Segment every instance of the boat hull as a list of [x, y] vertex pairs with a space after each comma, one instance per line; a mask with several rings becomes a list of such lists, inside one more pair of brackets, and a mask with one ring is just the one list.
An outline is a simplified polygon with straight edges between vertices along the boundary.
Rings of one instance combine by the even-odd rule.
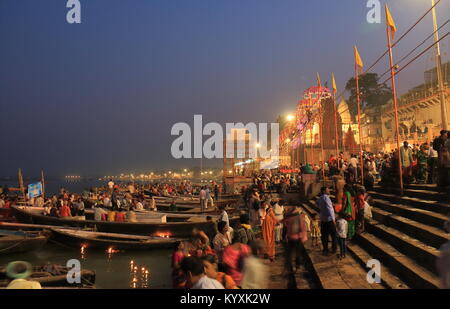
[[3, 255], [17, 253], [21, 253], [36, 250], [42, 248], [47, 241], [50, 235], [39, 235], [31, 237], [14, 235], [6, 235], [1, 237], [0, 238], [0, 255]]
[[158, 241], [151, 242], [127, 241], [128, 240], [112, 239], [114, 234], [109, 235], [110, 237], [103, 239], [96, 239], [94, 235], [99, 233], [92, 232], [86, 234], [93, 234], [92, 237], [79, 235], [75, 233], [71, 233], [71, 231], [58, 229], [52, 229], [53, 237], [59, 242], [70, 245], [77, 248], [81, 248], [83, 245], [87, 250], [94, 249], [100, 249], [105, 250], [109, 249], [120, 250], [141, 250], [162, 249], [173, 248], [176, 242], [180, 241], [180, 239], [173, 238], [169, 239], [162, 239]]
[[94, 228], [99, 232], [128, 234], [141, 235], [151, 235], [155, 236], [164, 235], [169, 235], [172, 237], [178, 237], [182, 238], [191, 236], [193, 228], [206, 229], [211, 224], [208, 222], [180, 222], [158, 223], [145, 223], [115, 222], [88, 220], [84, 220], [64, 219], [35, 214], [24, 210], [13, 205], [13, 211], [14, 215], [18, 221], [23, 223], [47, 225], [60, 226], [66, 226], [84, 228]]

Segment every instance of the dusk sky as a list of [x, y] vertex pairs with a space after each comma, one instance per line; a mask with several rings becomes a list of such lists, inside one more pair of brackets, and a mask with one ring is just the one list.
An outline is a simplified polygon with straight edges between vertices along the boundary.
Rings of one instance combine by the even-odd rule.
[[[366, 67], [375, 61], [386, 49], [386, 37], [383, 11], [381, 24], [368, 24], [366, 0], [173, 0], [81, 0], [81, 24], [67, 24], [66, 0], [0, 0], [0, 94], [1, 128], [0, 176], [15, 175], [20, 166], [26, 175], [37, 175], [42, 167], [48, 175], [102, 175], [126, 172], [148, 172], [156, 169], [198, 166], [200, 161], [176, 160], [171, 157], [170, 146], [175, 137], [170, 134], [171, 126], [179, 121], [193, 124], [193, 114], [203, 114], [203, 122], [274, 122], [277, 116], [294, 110], [301, 93], [315, 82], [317, 71], [325, 83], [334, 71], [340, 91], [354, 74], [353, 45], [357, 45]], [[430, 7], [430, 0], [391, 0], [389, 4], [398, 29], [397, 38]], [[434, 67], [433, 50], [397, 76], [399, 94], [423, 82], [423, 72]], [[395, 59], [399, 59], [432, 32], [431, 14], [394, 49]], [[442, 0], [437, 9], [439, 26], [446, 21], [450, 7], [450, 0]], [[447, 37], [441, 46], [444, 63], [449, 59], [449, 41]], [[372, 72], [383, 73], [388, 67], [386, 57]], [[203, 165], [219, 166], [220, 162], [203, 160]], [[439, 34], [444, 34], [450, 29], [448, 24]], [[420, 50], [431, 44], [431, 39]]]

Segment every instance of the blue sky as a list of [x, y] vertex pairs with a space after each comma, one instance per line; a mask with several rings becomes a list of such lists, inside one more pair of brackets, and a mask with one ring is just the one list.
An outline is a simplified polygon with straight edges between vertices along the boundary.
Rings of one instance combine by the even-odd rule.
[[[367, 24], [366, 0], [159, 0], [82, 0], [82, 24], [67, 24], [65, 0], [0, 0], [0, 104], [2, 117], [0, 124], [4, 144], [0, 156], [0, 175], [13, 175], [20, 166], [28, 174], [37, 174], [41, 167], [53, 175], [76, 174], [95, 174], [148, 171], [160, 168], [199, 165], [196, 161], [173, 160], [170, 155], [171, 136], [170, 127], [178, 121], [193, 123], [193, 114], [203, 114], [204, 122], [272, 122], [279, 115], [293, 110], [303, 90], [314, 83], [317, 70], [325, 83], [334, 71], [340, 90], [353, 74], [352, 46], [356, 44], [366, 65], [372, 63], [386, 48], [384, 17], [382, 24]], [[429, 0], [388, 0], [400, 35], [431, 5]], [[433, 53], [429, 53], [397, 77], [399, 93], [423, 82], [423, 71], [434, 67]], [[429, 15], [394, 51], [398, 60], [433, 30]], [[438, 8], [439, 25], [449, 18], [450, 1], [442, 0]], [[387, 69], [387, 58], [373, 69], [381, 74]], [[444, 60], [448, 60], [449, 42], [446, 38], [442, 46]], [[448, 26], [440, 34], [448, 32]]]

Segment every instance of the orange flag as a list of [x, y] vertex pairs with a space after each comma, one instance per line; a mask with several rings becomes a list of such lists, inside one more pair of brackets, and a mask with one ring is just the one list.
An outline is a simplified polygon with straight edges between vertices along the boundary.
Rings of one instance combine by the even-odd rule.
[[338, 92], [337, 91], [337, 88], [335, 78], [334, 73], [332, 73], [332, 88], [334, 93]]
[[397, 30], [396, 26], [389, 9], [387, 5], [388, 4], [385, 4], [386, 20], [387, 26], [390, 28], [391, 32], [391, 37], [393, 41], [394, 39], [395, 33]]
[[356, 46], [354, 46], [354, 51], [355, 63], [358, 68], [362, 71], [364, 64], [363, 66], [363, 62], [359, 54], [358, 50]]

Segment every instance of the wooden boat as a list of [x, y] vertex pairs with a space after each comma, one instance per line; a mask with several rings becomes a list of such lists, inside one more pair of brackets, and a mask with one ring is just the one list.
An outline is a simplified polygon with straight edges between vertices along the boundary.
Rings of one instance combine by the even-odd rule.
[[112, 250], [143, 250], [167, 248], [173, 248], [174, 244], [183, 239], [174, 238], [147, 236], [142, 236], [123, 234], [111, 233], [107, 233], [59, 228], [52, 228], [51, 230], [57, 240], [62, 242], [79, 248], [83, 247], [88, 249], [93, 248]]
[[[174, 197], [175, 198], [169, 197], [155, 197], [156, 204], [157, 206], [162, 205], [170, 205], [174, 199], [177, 206], [178, 207], [192, 206], [195, 207], [200, 208], [200, 201], [198, 198], [193, 200], [188, 198], [184, 198], [182, 199]], [[230, 199], [228, 200], [224, 200], [214, 201], [214, 205], [215, 207], [231, 205], [235, 205], [238, 201], [237, 199]]]
[[[42, 287], [56, 287], [63, 288], [70, 287], [74, 288], [87, 287], [93, 287], [95, 282], [95, 271], [89, 270], [81, 270], [80, 274], [81, 278], [80, 283], [69, 283], [67, 279], [67, 275], [69, 268], [59, 265], [52, 265], [48, 264], [43, 266], [34, 266], [32, 273], [28, 279], [39, 282]], [[0, 268], [0, 287], [5, 287], [9, 284], [10, 280], [7, 276], [5, 267]]]
[[3, 221], [12, 221], [13, 219], [12, 213], [12, 209], [10, 208], [0, 208], [0, 220]]
[[[201, 229], [207, 229], [211, 224], [205, 220], [190, 217], [183, 219], [179, 218], [173, 219], [167, 216], [167, 223], [156, 222], [114, 222], [90, 220], [91, 219], [82, 220], [70, 218], [66, 219], [46, 216], [37, 211], [30, 209], [25, 206], [12, 206], [14, 215], [19, 222], [24, 223], [59, 226], [66, 226], [84, 228], [93, 228], [100, 232], [111, 233], [133, 234], [138, 235], [151, 235], [155, 236], [164, 235], [168, 235], [172, 237], [189, 237], [194, 227]], [[230, 218], [230, 223], [236, 220], [239, 218]]]
[[4, 254], [19, 253], [40, 249], [48, 240], [49, 236], [39, 232], [23, 231], [0, 230], [0, 254]]
[[[178, 213], [183, 212], [187, 214], [191, 214], [191, 213], [195, 214], [202, 213], [208, 214], [212, 213], [217, 212], [217, 209], [210, 207], [203, 211], [201, 211], [199, 202], [192, 203], [176, 202], [177, 210], [176, 212], [169, 210], [172, 200], [166, 200], [156, 201], [156, 205], [158, 212], [171, 213]], [[86, 209], [92, 208], [95, 203], [95, 201], [88, 199], [84, 199]]]

